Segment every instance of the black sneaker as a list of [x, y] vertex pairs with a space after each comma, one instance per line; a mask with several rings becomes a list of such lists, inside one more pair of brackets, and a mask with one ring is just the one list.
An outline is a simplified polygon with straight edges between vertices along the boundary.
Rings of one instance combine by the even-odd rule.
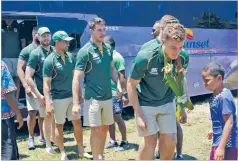
[[154, 157], [156, 159], [160, 159], [160, 155], [159, 151], [156, 151]]
[[118, 146], [118, 143], [117, 142], [109, 141], [109, 142], [105, 147], [105, 149], [108, 149], [113, 148]]
[[35, 148], [34, 137], [29, 137], [28, 144], [28, 149], [30, 150], [34, 150]]
[[178, 160], [184, 160], [184, 159], [182, 154], [178, 155], [176, 153], [176, 155], [175, 159]]
[[39, 143], [42, 145], [46, 145], [46, 141], [45, 141], [44, 137], [42, 137], [39, 139]]
[[116, 152], [120, 151], [124, 151], [130, 148], [128, 141], [121, 141], [121, 143], [117, 148], [116, 146], [115, 151], [118, 151]]

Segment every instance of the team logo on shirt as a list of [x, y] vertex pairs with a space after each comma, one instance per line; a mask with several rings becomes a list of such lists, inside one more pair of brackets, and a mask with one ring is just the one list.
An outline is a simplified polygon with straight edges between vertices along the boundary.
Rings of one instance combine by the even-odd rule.
[[95, 60], [99, 60], [100, 58], [98, 54], [97, 53], [93, 53], [92, 55], [92, 59]]
[[62, 67], [62, 63], [61, 65], [58, 61], [56, 64], [57, 69], [58, 68]]
[[41, 57], [41, 62], [42, 62], [46, 59], [44, 57]]
[[151, 68], [150, 72], [149, 73], [153, 75], [158, 75], [158, 68]]

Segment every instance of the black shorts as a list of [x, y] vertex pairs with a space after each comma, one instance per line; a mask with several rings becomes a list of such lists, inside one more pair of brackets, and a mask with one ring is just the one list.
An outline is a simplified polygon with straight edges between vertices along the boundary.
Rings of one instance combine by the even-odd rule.
[[18, 146], [17, 145], [16, 138], [15, 125], [14, 121], [14, 117], [12, 117], [12, 118], [4, 120], [1, 120], [2, 125], [1, 130], [2, 130], [1, 133], [2, 137], [1, 142], [1, 156], [2, 160], [19, 160]]

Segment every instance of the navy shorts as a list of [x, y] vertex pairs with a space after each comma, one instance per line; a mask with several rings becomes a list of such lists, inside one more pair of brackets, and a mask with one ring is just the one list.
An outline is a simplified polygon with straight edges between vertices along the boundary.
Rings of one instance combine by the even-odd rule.
[[117, 99], [116, 97], [112, 97], [113, 107], [113, 112], [114, 116], [116, 114], [121, 114], [122, 113], [123, 105], [122, 99]]

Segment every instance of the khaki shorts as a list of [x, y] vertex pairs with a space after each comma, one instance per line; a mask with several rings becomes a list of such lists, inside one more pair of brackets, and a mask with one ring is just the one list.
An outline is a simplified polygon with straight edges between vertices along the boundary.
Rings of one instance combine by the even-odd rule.
[[112, 104], [112, 99], [103, 101], [95, 100], [96, 99], [91, 99], [89, 100], [85, 100], [84, 113], [84, 126], [89, 126], [93, 127], [95, 126], [110, 125], [114, 123], [113, 113]]
[[70, 98], [60, 99], [54, 99], [53, 102], [54, 115], [56, 125], [57, 124], [64, 124], [66, 118], [70, 121], [80, 119], [80, 115], [78, 116], [76, 117], [78, 118], [73, 118], [72, 111], [73, 104], [73, 100], [72, 97], [68, 97]]
[[37, 99], [35, 99], [36, 107], [39, 112], [40, 117], [43, 117], [43, 119], [46, 115], [45, 111], [45, 107], [42, 107]]
[[160, 131], [160, 133], [165, 134], [175, 133], [177, 132], [176, 119], [176, 109], [175, 102], [171, 102], [164, 105], [155, 107], [149, 106], [141, 106], [142, 116], [142, 117], [145, 121], [147, 126], [147, 131], [141, 131], [139, 127], [137, 125], [138, 134], [140, 137], [149, 136], [156, 134], [157, 134], [158, 131]]
[[33, 97], [29, 97], [26, 93], [26, 97], [27, 109], [29, 111], [37, 111], [38, 110], [38, 106], [36, 101]]

